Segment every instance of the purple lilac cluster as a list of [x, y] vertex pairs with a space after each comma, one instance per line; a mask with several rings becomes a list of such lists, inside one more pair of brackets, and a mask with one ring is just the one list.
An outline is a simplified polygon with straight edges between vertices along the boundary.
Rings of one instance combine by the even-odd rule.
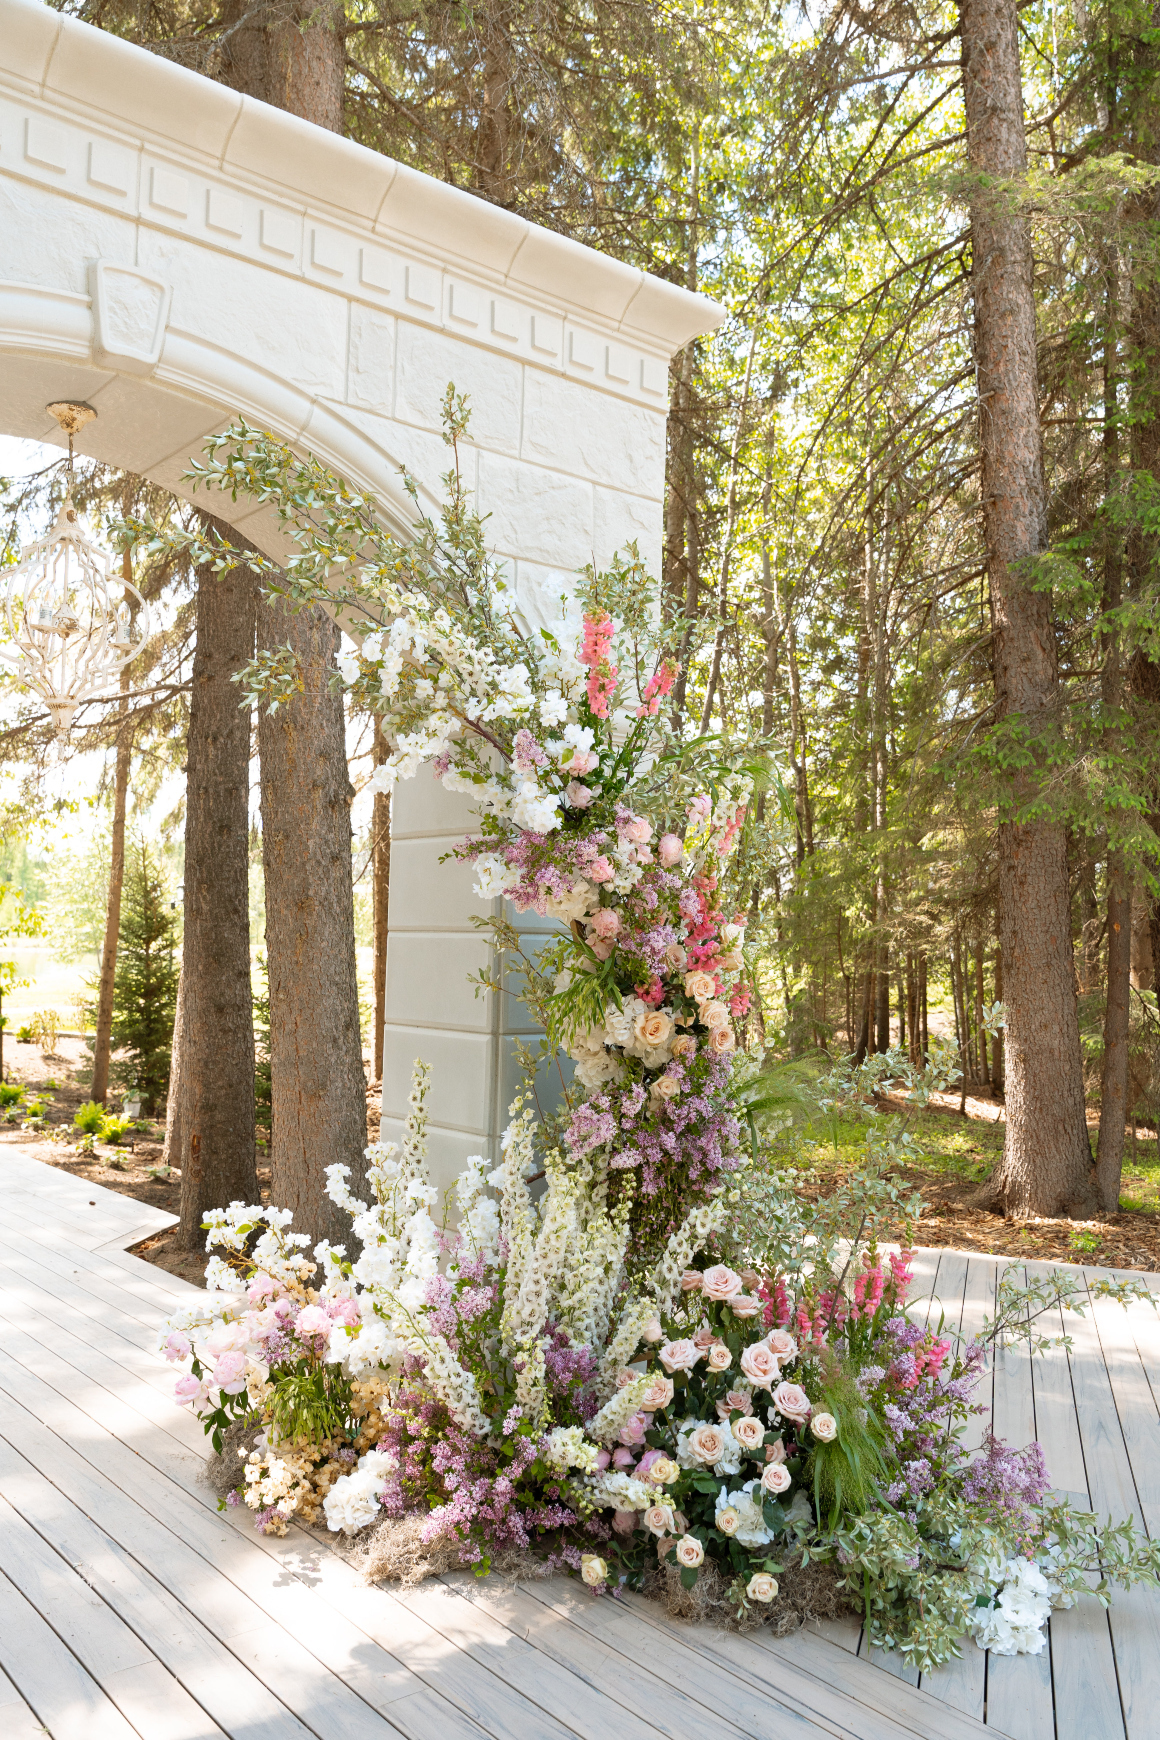
[[546, 835], [523, 831], [502, 842], [487, 838], [469, 840], [457, 849], [457, 855], [473, 860], [484, 852], [496, 852], [511, 870], [519, 871], [519, 881], [508, 890], [508, 897], [519, 912], [533, 910], [542, 916], [546, 913], [548, 899], [567, 899], [581, 876], [593, 882], [611, 881], [613, 871], [603, 851], [610, 838], [603, 830], [584, 835], [557, 833]]
[[1050, 1478], [1041, 1445], [1035, 1440], [1020, 1450], [1010, 1448], [988, 1431], [984, 1440], [983, 1454], [969, 1466], [964, 1476], [962, 1489], [964, 1498], [985, 1508], [994, 1521], [1007, 1524], [1019, 1534], [1030, 1536], [1033, 1528], [1031, 1509], [1042, 1502], [1050, 1487]]
[[[671, 1062], [663, 1072], [677, 1083], [680, 1092], [670, 1100], [648, 1093], [640, 1081], [623, 1088], [612, 1087], [583, 1104], [573, 1115], [564, 1138], [573, 1152], [587, 1152], [598, 1144], [588, 1136], [597, 1129], [609, 1128], [609, 1142], [614, 1134], [619, 1148], [609, 1163], [614, 1170], [635, 1170], [642, 1196], [655, 1197], [680, 1168], [683, 1185], [695, 1194], [708, 1193], [720, 1183], [720, 1175], [734, 1170], [741, 1164], [740, 1125], [729, 1100], [731, 1059], [700, 1052], [689, 1063]], [[578, 1126], [583, 1147], [575, 1149], [571, 1132]]]
[[960, 1465], [963, 1453], [953, 1424], [968, 1413], [985, 1411], [971, 1402], [982, 1372], [985, 1350], [973, 1342], [961, 1356], [950, 1358], [951, 1342], [901, 1315], [886, 1321], [876, 1355], [889, 1363], [862, 1369], [860, 1386], [865, 1394], [877, 1391], [879, 1410], [897, 1458], [899, 1473], [885, 1493], [890, 1504], [906, 1505], [930, 1491], [940, 1478]]

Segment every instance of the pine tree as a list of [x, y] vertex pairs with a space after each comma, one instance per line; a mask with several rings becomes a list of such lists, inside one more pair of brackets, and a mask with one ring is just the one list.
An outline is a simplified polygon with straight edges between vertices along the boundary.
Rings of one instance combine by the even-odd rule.
[[145, 1115], [154, 1115], [167, 1090], [178, 983], [175, 924], [158, 864], [143, 840], [137, 841], [127, 862], [116, 973], [114, 983], [112, 1035], [114, 1050], [120, 1054], [114, 1065], [114, 1075], [124, 1083], [136, 1085]]

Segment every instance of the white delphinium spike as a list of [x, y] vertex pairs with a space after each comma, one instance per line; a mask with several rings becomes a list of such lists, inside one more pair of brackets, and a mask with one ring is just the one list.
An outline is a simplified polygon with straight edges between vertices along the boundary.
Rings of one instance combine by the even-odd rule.
[[650, 1380], [647, 1376], [639, 1376], [614, 1393], [587, 1425], [587, 1433], [595, 1442], [607, 1445], [614, 1441], [623, 1427], [640, 1409], [641, 1402]]
[[507, 1247], [507, 1263], [504, 1289], [505, 1299], [503, 1334], [506, 1341], [516, 1345], [524, 1339], [522, 1317], [518, 1312], [517, 1302], [533, 1260], [535, 1228], [535, 1217], [526, 1181], [527, 1164], [532, 1155], [531, 1140], [532, 1113], [518, 1100], [512, 1109], [514, 1115], [501, 1140], [503, 1163], [501, 1171], [501, 1224]]
[[679, 1228], [671, 1236], [661, 1259], [646, 1281], [658, 1311], [662, 1314], [671, 1310], [680, 1289], [681, 1279], [693, 1255], [723, 1222], [727, 1205], [720, 1195], [693, 1209]]
[[[489, 1263], [498, 1262], [500, 1223], [498, 1205], [487, 1194], [487, 1178], [488, 1162], [481, 1156], [470, 1156], [455, 1185], [463, 1258], [472, 1262], [482, 1258]], [[450, 1272], [454, 1272], [459, 1265], [452, 1263]]]
[[651, 1299], [632, 1298], [625, 1305], [601, 1360], [596, 1382], [597, 1398], [603, 1402], [610, 1398], [616, 1389], [619, 1376], [637, 1354], [645, 1327], [656, 1315], [655, 1302]]
[[491, 1423], [481, 1407], [474, 1376], [463, 1367], [443, 1336], [430, 1331], [410, 1337], [409, 1350], [424, 1360], [424, 1375], [434, 1393], [443, 1401], [452, 1417], [460, 1426], [485, 1439], [491, 1430]]
[[575, 1203], [576, 1183], [562, 1170], [558, 1154], [546, 1157], [547, 1189], [538, 1206], [539, 1212], [534, 1241], [517, 1291], [513, 1298], [509, 1282], [505, 1289], [504, 1329], [513, 1341], [522, 1343], [541, 1334], [548, 1317], [556, 1317], [557, 1285], [562, 1276], [577, 1227]]

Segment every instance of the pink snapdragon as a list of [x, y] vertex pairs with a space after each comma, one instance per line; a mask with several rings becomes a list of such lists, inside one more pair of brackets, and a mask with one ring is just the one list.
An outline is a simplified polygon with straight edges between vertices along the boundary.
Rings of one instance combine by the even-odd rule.
[[665, 660], [647, 683], [642, 700], [642, 704], [637, 710], [637, 717], [642, 718], [647, 716], [654, 717], [659, 713], [661, 701], [671, 690], [677, 674], [677, 667]]
[[881, 1302], [885, 1283], [885, 1279], [881, 1266], [876, 1264], [866, 1268], [855, 1278], [854, 1289], [854, 1316], [873, 1317]]
[[616, 690], [618, 679], [618, 668], [610, 661], [614, 630], [612, 619], [606, 611], [595, 610], [584, 617], [582, 644], [579, 655], [580, 662], [588, 668], [587, 696], [590, 710], [597, 718], [608, 718], [609, 704]]

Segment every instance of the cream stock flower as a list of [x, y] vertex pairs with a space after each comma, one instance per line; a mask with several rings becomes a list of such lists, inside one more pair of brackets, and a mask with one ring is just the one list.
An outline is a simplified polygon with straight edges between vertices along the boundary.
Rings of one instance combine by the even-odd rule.
[[772, 1350], [766, 1342], [762, 1341], [745, 1348], [740, 1355], [740, 1368], [742, 1373], [757, 1388], [771, 1389], [780, 1376], [780, 1365]]
[[726, 1370], [732, 1363], [732, 1356], [728, 1347], [719, 1343], [710, 1347], [707, 1362], [709, 1371], [720, 1372]]
[[634, 1034], [638, 1042], [654, 1050], [664, 1045], [673, 1033], [673, 1022], [671, 1017], [662, 1010], [650, 1010], [639, 1016], [634, 1025]]
[[696, 1537], [686, 1534], [676, 1543], [675, 1552], [678, 1563], [683, 1567], [694, 1569], [700, 1566], [704, 1559], [704, 1549], [702, 1544]]
[[653, 1412], [666, 1408], [673, 1399], [674, 1387], [671, 1379], [653, 1375], [640, 1397], [641, 1407], [644, 1411]]
[[702, 1290], [705, 1297], [712, 1301], [726, 1301], [742, 1291], [743, 1285], [740, 1276], [725, 1265], [717, 1264], [704, 1271], [702, 1277]]
[[676, 1371], [692, 1371], [698, 1361], [703, 1357], [701, 1352], [690, 1339], [682, 1339], [677, 1341], [666, 1343], [659, 1351], [659, 1360], [670, 1375]]
[[584, 1583], [590, 1587], [596, 1587], [607, 1580], [609, 1572], [607, 1564], [599, 1555], [582, 1555], [581, 1562], [581, 1576]]
[[686, 995], [699, 1004], [706, 1002], [715, 996], [716, 984], [712, 976], [702, 970], [693, 970], [685, 975], [684, 987]]
[[719, 1056], [731, 1054], [736, 1049], [736, 1039], [731, 1026], [719, 1026], [711, 1029], [708, 1038], [708, 1047], [711, 1053]]
[[733, 1422], [730, 1427], [736, 1439], [747, 1449], [753, 1449], [760, 1446], [764, 1437], [764, 1428], [760, 1420], [754, 1416], [748, 1416]]
[[838, 1424], [836, 1419], [831, 1413], [821, 1412], [813, 1415], [810, 1422], [811, 1430], [815, 1438], [822, 1442], [830, 1442], [837, 1438], [838, 1432]]
[[780, 1462], [774, 1461], [766, 1464], [761, 1477], [761, 1485], [764, 1490], [775, 1495], [785, 1492], [792, 1485], [792, 1478], [784, 1464]]
[[767, 1603], [772, 1602], [779, 1592], [779, 1584], [771, 1574], [764, 1572], [756, 1572], [750, 1579], [746, 1587], [746, 1595], [751, 1600]]
[[775, 1410], [784, 1417], [799, 1423], [804, 1423], [809, 1417], [811, 1410], [811, 1404], [804, 1390], [798, 1385], [788, 1382], [781, 1382], [772, 1395], [772, 1403]]

